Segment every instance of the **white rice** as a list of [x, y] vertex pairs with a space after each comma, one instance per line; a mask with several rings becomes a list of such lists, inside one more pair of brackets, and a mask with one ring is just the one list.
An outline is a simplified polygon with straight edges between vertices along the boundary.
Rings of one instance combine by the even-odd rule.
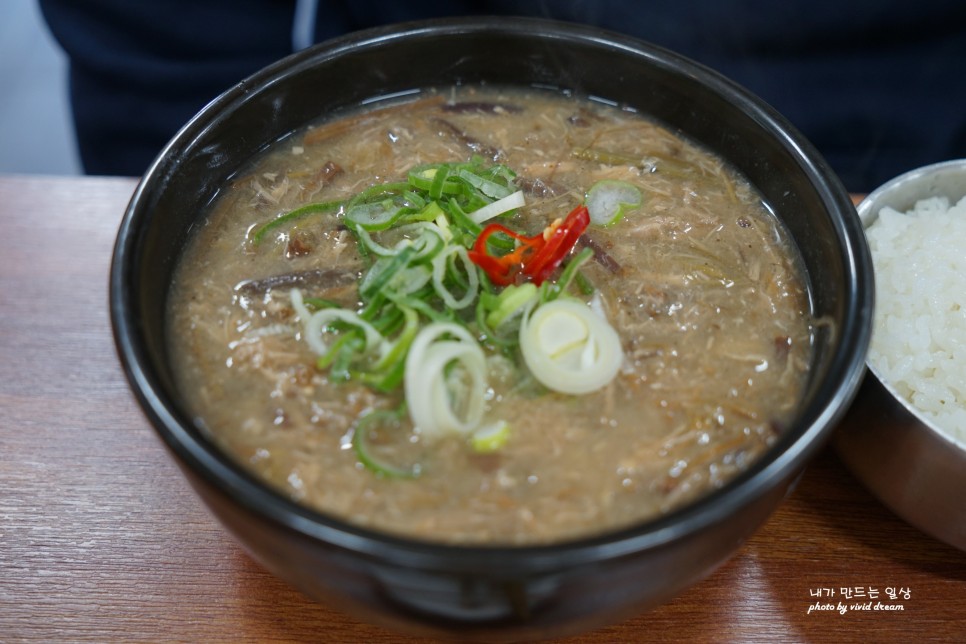
[[878, 214], [878, 218], [866, 231], [872, 253], [876, 283], [876, 309], [869, 361], [878, 374], [937, 427], [959, 442], [966, 445], [966, 196], [951, 208], [946, 197], [920, 200], [908, 214], [884, 207]]

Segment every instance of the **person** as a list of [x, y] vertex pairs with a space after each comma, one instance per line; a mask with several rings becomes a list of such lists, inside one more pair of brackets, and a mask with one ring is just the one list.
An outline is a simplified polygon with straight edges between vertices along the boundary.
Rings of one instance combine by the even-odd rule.
[[754, 92], [780, 112], [817, 147], [849, 190], [864, 193], [908, 169], [949, 158], [966, 157], [966, 83], [960, 82], [966, 58], [966, 24], [961, 19], [961, 0], [856, 0], [836, 4], [802, 0], [705, 0], [683, 3], [678, 0], [567, 0], [223, 0], [39, 0], [49, 28], [69, 56], [71, 105], [83, 166], [91, 174], [140, 175], [182, 124], [214, 97], [248, 75], [308, 44], [352, 31], [407, 20], [470, 14], [538, 16], [601, 26], [671, 49], [718, 71]]

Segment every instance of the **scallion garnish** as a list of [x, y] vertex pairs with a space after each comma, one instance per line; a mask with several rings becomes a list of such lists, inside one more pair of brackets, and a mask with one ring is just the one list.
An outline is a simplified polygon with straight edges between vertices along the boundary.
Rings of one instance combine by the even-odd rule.
[[[478, 452], [499, 449], [507, 440], [510, 426], [503, 420], [485, 419], [488, 362], [480, 341], [509, 355], [519, 351], [535, 376], [548, 387], [568, 393], [588, 391], [607, 383], [621, 354], [607, 321], [576, 300], [563, 297], [574, 281], [583, 289], [589, 285], [579, 270], [594, 253], [589, 247], [573, 254], [576, 242], [591, 220], [584, 204], [531, 237], [496, 221], [525, 206], [524, 193], [516, 188], [514, 171], [504, 165], [486, 165], [477, 157], [466, 163], [420, 165], [409, 171], [406, 181], [373, 185], [346, 201], [305, 206], [270, 222], [256, 232], [257, 239], [283, 223], [322, 209], [337, 208], [368, 264], [358, 284], [359, 308], [353, 311], [293, 290], [290, 299], [303, 328], [304, 339], [318, 356], [316, 365], [334, 381], [355, 380], [383, 393], [404, 389], [405, 409], [418, 432], [429, 440], [449, 433], [464, 436]], [[400, 412], [373, 412], [357, 421], [352, 442], [360, 463], [383, 476], [410, 477], [414, 472], [380, 463], [369, 448], [369, 433], [398, 423]], [[552, 372], [560, 369], [580, 371], [562, 380]], [[561, 330], [565, 346], [551, 336]]]

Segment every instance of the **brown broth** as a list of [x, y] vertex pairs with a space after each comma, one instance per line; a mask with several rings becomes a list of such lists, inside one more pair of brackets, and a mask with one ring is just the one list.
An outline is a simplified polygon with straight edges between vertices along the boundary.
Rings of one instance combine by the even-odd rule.
[[[723, 485], [762, 454], [796, 413], [811, 353], [806, 289], [796, 250], [753, 188], [720, 160], [637, 113], [549, 92], [463, 88], [423, 94], [418, 100], [315, 125], [276, 144], [223, 191], [181, 260], [170, 299], [168, 324], [172, 360], [190, 413], [224, 450], [279, 491], [312, 508], [364, 526], [429, 540], [462, 543], [544, 543], [584, 536], [658, 516]], [[355, 382], [331, 383], [300, 336], [288, 295], [293, 283], [309, 294], [356, 307], [355, 277], [364, 265], [338, 214], [318, 214], [275, 229], [255, 246], [250, 231], [303, 203], [344, 199], [375, 183], [401, 180], [416, 163], [466, 161], [474, 152], [498, 156], [531, 191], [527, 205], [511, 225], [536, 232], [580, 203], [586, 190], [599, 179], [619, 179], [636, 184], [644, 195], [644, 205], [611, 227], [591, 227], [586, 234], [609, 261], [592, 261], [584, 268], [623, 342], [625, 369], [604, 389], [578, 397], [552, 393], [527, 384], [518, 367], [503, 365], [506, 378], [492, 372], [489, 409], [512, 422], [509, 442], [496, 453], [477, 454], [462, 437], [427, 442], [407, 426], [373, 437], [380, 456], [420, 464], [422, 474], [412, 481], [377, 476], [360, 465], [347, 440], [351, 425], [361, 412], [398, 405], [400, 397], [378, 394]]]

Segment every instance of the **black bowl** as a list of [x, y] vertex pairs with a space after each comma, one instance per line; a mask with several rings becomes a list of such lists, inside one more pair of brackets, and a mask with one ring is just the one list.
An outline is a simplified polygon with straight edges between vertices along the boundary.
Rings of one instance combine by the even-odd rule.
[[[612, 622], [664, 601], [711, 573], [749, 537], [790, 491], [809, 458], [822, 445], [856, 391], [864, 369], [872, 311], [872, 270], [864, 235], [849, 196], [813, 148], [783, 118], [751, 94], [716, 73], [672, 53], [623, 36], [574, 25], [521, 19], [456, 19], [383, 28], [340, 38], [291, 56], [231, 88], [190, 121], [166, 147], [138, 186], [120, 227], [111, 273], [110, 302], [117, 347], [133, 391], [151, 422], [204, 501], [245, 548], [268, 569], [312, 596], [379, 622], [419, 633], [507, 639], [562, 635]], [[732, 162], [764, 195], [801, 250], [808, 273], [812, 311], [833, 324], [817, 329], [809, 382], [797, 419], [759, 462], [723, 489], [661, 519], [595, 537], [543, 547], [460, 547], [413, 541], [362, 529], [302, 507], [269, 490], [223, 454], [193, 426], [174, 385], [165, 342], [165, 304], [172, 271], [193, 225], [226, 180], [266, 145], [323, 114], [424, 87], [477, 83], [551, 86], [609, 99], [647, 113]]]

